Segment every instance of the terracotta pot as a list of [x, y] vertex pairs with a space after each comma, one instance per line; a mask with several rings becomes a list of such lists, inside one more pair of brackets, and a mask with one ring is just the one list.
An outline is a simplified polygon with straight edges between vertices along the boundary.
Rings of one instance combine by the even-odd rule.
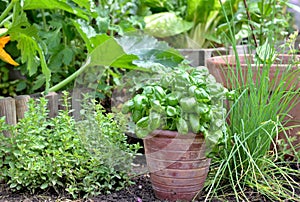
[[151, 135], [144, 139], [143, 138], [147, 163], [154, 192], [157, 198], [164, 200], [174, 201], [179, 200], [191, 201], [202, 189], [208, 173], [211, 160], [205, 157], [205, 145], [204, 138], [202, 135], [190, 133], [186, 135], [181, 135], [174, 131], [158, 130], [154, 130]]
[[[226, 87], [230, 89], [232, 88], [232, 82], [230, 82], [229, 78], [233, 78], [232, 75], [236, 75], [236, 59], [234, 55], [227, 55], [223, 56], [219, 56], [213, 57], [207, 59], [207, 67], [212, 75], [216, 78], [217, 81], [221, 83]], [[276, 76], [276, 71], [278, 71], [278, 67], [280, 72], [278, 77], [280, 78], [283, 72], [288, 66], [289, 62], [295, 57], [300, 58], [300, 56], [294, 56], [286, 54], [279, 55], [278, 64], [274, 63], [270, 68], [269, 77], [270, 82], [274, 81], [275, 77], [278, 79]], [[241, 82], [242, 77], [246, 81], [249, 65], [253, 68], [257, 68], [255, 64], [253, 64], [253, 60], [254, 56], [252, 55], [240, 55], [239, 58], [241, 66], [242, 74], [243, 76], [241, 77], [239, 73], [238, 81]], [[300, 125], [300, 102], [294, 107], [293, 107], [289, 113], [292, 118], [286, 126]], [[298, 139], [294, 142], [294, 146], [300, 144], [300, 135], [296, 134], [300, 131], [300, 127], [296, 127], [287, 131], [289, 136], [294, 136]], [[295, 85], [294, 88], [300, 88], [300, 84], [299, 80], [296, 76], [295, 79], [290, 82], [289, 89], [290, 89], [292, 85]], [[253, 81], [256, 82], [257, 75], [259, 71], [262, 72], [262, 66], [257, 69], [257, 72], [253, 71]], [[291, 67], [291, 71], [295, 71], [300, 66]], [[278, 138], [284, 138], [284, 134], [280, 134]], [[298, 70], [299, 76], [300, 78], [300, 72]]]
[[[215, 48], [209, 48], [203, 49], [205, 48], [197, 49], [191, 49], [185, 48], [187, 49], [178, 49], [178, 50], [185, 58], [191, 62], [191, 66], [197, 67], [198, 66], [207, 66], [207, 59], [211, 57], [223, 55], [233, 54], [234, 52], [232, 47], [219, 47]], [[250, 49], [248, 45], [239, 45], [235, 48], [237, 48], [237, 52], [240, 54], [245, 54], [249, 53]]]

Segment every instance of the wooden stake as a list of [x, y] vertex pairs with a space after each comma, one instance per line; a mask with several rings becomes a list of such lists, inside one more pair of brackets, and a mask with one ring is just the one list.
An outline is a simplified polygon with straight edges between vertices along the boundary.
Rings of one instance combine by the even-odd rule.
[[28, 95], [20, 95], [15, 97], [16, 108], [16, 112], [17, 120], [18, 121], [23, 118], [25, 113], [28, 109], [28, 108], [27, 104], [30, 98], [30, 96]]
[[72, 93], [72, 108], [74, 111], [72, 113], [75, 120], [79, 120], [80, 118], [81, 103], [82, 99], [82, 94], [81, 89], [74, 89]]
[[[11, 125], [15, 125], [17, 123], [16, 112], [15, 99], [11, 98], [12, 97], [8, 97], [6, 98], [0, 99], [0, 117], [5, 116], [6, 118], [6, 123]], [[7, 131], [3, 131], [4, 135], [8, 137], [10, 136], [9, 132]]]
[[56, 117], [58, 114], [58, 94], [54, 92], [51, 92], [49, 93], [45, 96], [48, 101], [49, 117], [52, 118]]

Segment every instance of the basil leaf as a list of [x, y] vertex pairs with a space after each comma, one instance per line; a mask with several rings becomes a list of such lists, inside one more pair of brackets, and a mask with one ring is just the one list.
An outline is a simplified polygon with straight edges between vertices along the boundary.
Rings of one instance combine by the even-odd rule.
[[154, 86], [155, 92], [154, 93], [156, 98], [160, 100], [161, 102], [164, 98], [165, 100], [166, 94], [162, 87], [158, 86]]
[[132, 118], [135, 123], [136, 123], [143, 117], [142, 112], [141, 110], [134, 109], [134, 110], [132, 114]]
[[187, 134], [188, 132], [188, 125], [186, 121], [182, 118], [179, 118], [177, 124], [176, 124], [178, 132], [180, 133], [178, 134]]
[[139, 94], [135, 96], [133, 100], [134, 100], [134, 108], [137, 109], [142, 109], [144, 108], [144, 104], [145, 106], [148, 102], [148, 98], [144, 95], [141, 95]]
[[193, 97], [185, 97], [181, 99], [180, 99], [179, 103], [180, 102], [181, 109], [185, 112], [192, 113], [194, 112], [197, 105], [197, 102], [195, 98]]
[[194, 86], [190, 86], [188, 90], [188, 92], [190, 96], [194, 96], [195, 91], [197, 88], [197, 86], [193, 85]]
[[195, 114], [189, 114], [189, 121], [192, 131], [192, 132], [197, 133], [200, 131], [200, 120], [199, 116], [198, 116]]
[[161, 104], [159, 100], [151, 100], [151, 103], [150, 101], [152, 109], [156, 111], [161, 113], [164, 112], [164, 108]]
[[201, 88], [199, 88], [194, 91], [195, 95], [196, 98], [198, 102], [202, 102], [206, 103], [210, 101], [211, 99], [210, 95], [203, 89]]
[[170, 76], [166, 75], [167, 76], [163, 76], [161, 80], [161, 83], [160, 83], [162, 87], [167, 88], [171, 85], [172, 79]]
[[130, 112], [134, 105], [134, 102], [131, 100], [129, 100], [125, 103], [124, 104], [122, 108], [122, 113], [126, 114], [126, 113]]
[[139, 120], [136, 124], [137, 127], [142, 128], [147, 128], [149, 124], [149, 117], [147, 116], [145, 117], [143, 117], [140, 119]]
[[154, 92], [154, 88], [151, 86], [146, 86], [145, 88], [144, 86], [143, 94], [150, 95], [152, 95]]
[[178, 115], [179, 113], [176, 108], [171, 106], [167, 106], [166, 110], [167, 116], [173, 117], [174, 116]]
[[167, 105], [174, 106], [176, 106], [178, 104], [178, 100], [176, 95], [172, 94], [168, 94], [166, 98]]
[[146, 129], [136, 128], [135, 132], [138, 138], [143, 138], [147, 136], [148, 136], [149, 132], [150, 131]]
[[202, 103], [198, 103], [197, 108], [196, 106], [195, 111], [197, 114], [198, 115], [204, 114], [209, 112], [211, 108], [210, 108], [208, 104]]
[[152, 130], [154, 130], [160, 127], [161, 123], [161, 115], [152, 111], [151, 112], [149, 116], [150, 117], [149, 120], [149, 128]]

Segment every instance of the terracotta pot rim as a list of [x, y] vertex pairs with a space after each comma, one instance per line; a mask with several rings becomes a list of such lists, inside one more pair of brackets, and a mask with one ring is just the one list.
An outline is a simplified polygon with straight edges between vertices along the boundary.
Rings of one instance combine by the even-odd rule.
[[166, 130], [158, 129], [153, 131], [149, 134], [149, 135], [143, 138], [144, 139], [149, 139], [155, 136], [162, 136], [168, 138], [172, 138], [179, 137], [184, 139], [195, 138], [196, 136], [200, 136], [200, 137], [204, 138], [204, 135], [201, 133], [197, 134], [190, 132], [187, 133], [189, 134], [181, 134], [177, 131]]
[[[235, 55], [223, 55], [219, 56], [215, 56], [208, 58], [207, 58], [206, 62], [224, 66], [224, 65], [227, 66], [231, 64], [236, 64], [235, 61]], [[282, 54], [278, 54], [279, 57], [284, 58], [289, 58], [296, 57], [299, 59], [300, 59], [300, 55]], [[243, 55], [242, 55], [237, 56], [241, 59], [243, 59], [247, 57], [252, 59], [254, 55], [255, 54], [245, 54]], [[286, 63], [282, 64], [279, 63], [279, 64], [274, 63], [274, 65], [276, 65], [279, 67], [286, 67], [291, 64]], [[248, 65], [248, 64], [242, 61], [241, 64], [242, 67], [247, 67]], [[251, 64], [251, 66], [256, 66], [255, 64]]]

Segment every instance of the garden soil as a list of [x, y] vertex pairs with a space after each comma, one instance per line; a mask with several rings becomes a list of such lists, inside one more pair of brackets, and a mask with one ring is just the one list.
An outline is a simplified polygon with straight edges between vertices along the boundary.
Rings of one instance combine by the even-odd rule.
[[[149, 176], [148, 174], [144, 174], [134, 178], [135, 185], [132, 185], [124, 189], [119, 191], [113, 192], [107, 195], [100, 195], [86, 199], [71, 200], [68, 196], [63, 193], [59, 195], [49, 192], [42, 193], [38, 193], [34, 195], [27, 193], [18, 192], [14, 193], [10, 192], [8, 187], [4, 184], [0, 184], [0, 201], [3, 202], [168, 202], [166, 201], [158, 200], [154, 195], [151, 185]], [[261, 196], [257, 193], [253, 192], [249, 190], [245, 192], [251, 202], [257, 201], [261, 202], [268, 201], [265, 197]], [[219, 201], [227, 201], [231, 202], [236, 201], [235, 197], [229, 195], [225, 198], [211, 200], [216, 202]], [[205, 201], [205, 193], [203, 193], [195, 202]]]
[[[134, 184], [125, 188], [125, 189], [119, 191], [115, 191], [109, 194], [104, 195], [100, 195], [86, 199], [82, 199], [72, 200], [70, 196], [63, 190], [60, 190], [60, 195], [53, 191], [40, 192], [33, 195], [26, 192], [11, 192], [8, 186], [4, 183], [0, 183], [0, 202], [168, 202], [166, 201], [160, 200], [155, 197], [153, 190], [151, 186], [150, 177], [146, 167], [146, 163], [144, 158], [137, 159], [136, 166], [133, 171], [138, 174], [133, 178]], [[244, 193], [249, 201], [254, 202], [270, 202], [272, 201], [256, 192], [250, 189], [245, 189]], [[238, 200], [235, 197], [231, 191], [227, 191], [225, 196], [220, 196], [216, 199], [210, 200], [213, 202], [234, 202]], [[200, 202], [205, 201], [206, 193], [201, 193], [195, 202]], [[296, 191], [300, 201], [300, 187], [295, 187]], [[282, 200], [285, 202], [290, 202], [290, 200]], [[300, 169], [298, 167], [294, 169]]]

